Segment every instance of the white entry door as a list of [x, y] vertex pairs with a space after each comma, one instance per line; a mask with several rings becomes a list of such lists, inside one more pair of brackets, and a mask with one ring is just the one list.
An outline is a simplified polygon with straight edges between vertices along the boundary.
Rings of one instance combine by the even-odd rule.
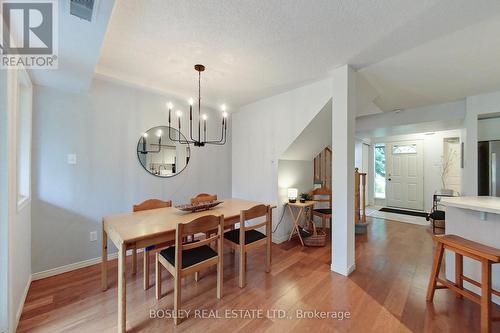
[[386, 196], [387, 206], [417, 210], [423, 210], [423, 145], [420, 139], [415, 141], [395, 142], [386, 144]]

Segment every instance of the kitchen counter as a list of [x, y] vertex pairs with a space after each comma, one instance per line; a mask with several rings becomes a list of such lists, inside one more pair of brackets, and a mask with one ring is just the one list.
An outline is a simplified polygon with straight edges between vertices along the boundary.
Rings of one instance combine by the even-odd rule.
[[[465, 197], [442, 198], [441, 202], [446, 208], [446, 234], [452, 234], [496, 248], [500, 248], [500, 197], [474, 196], [463, 196]], [[464, 262], [463, 267], [465, 275], [477, 281], [481, 281], [481, 266], [477, 261], [464, 257]], [[449, 280], [454, 281], [456, 276], [454, 276], [455, 258], [454, 254], [446, 250], [446, 275]], [[493, 288], [500, 291], [500, 264], [492, 266], [492, 272]], [[476, 293], [480, 293], [479, 288], [464, 281], [464, 287]], [[493, 296], [493, 302], [500, 304], [500, 297]]]
[[500, 197], [478, 196], [466, 196], [462, 197], [447, 197], [441, 199], [440, 203], [448, 207], [455, 207], [459, 208], [472, 210], [496, 214], [500, 214]]

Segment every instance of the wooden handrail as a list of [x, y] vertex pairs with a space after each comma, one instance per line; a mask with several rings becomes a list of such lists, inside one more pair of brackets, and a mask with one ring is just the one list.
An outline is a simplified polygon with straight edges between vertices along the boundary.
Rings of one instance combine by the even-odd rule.
[[360, 171], [356, 167], [355, 172], [355, 223], [366, 222], [366, 178], [367, 174], [358, 172]]

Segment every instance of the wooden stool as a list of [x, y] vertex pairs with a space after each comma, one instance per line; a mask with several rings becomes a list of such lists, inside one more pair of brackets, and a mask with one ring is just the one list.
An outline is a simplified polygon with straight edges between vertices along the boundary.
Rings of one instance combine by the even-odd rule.
[[[433, 238], [437, 243], [432, 270], [427, 292], [427, 301], [432, 302], [433, 300], [435, 289], [442, 289], [447, 288], [456, 292], [458, 297], [464, 296], [481, 305], [481, 333], [491, 333], [491, 295], [500, 296], [500, 292], [492, 289], [492, 276], [491, 272], [492, 264], [500, 262], [500, 249], [498, 249], [465, 239], [456, 235], [434, 235]], [[439, 278], [439, 273], [444, 249], [455, 252], [455, 283], [448, 280]], [[482, 279], [481, 283], [471, 279], [463, 275], [463, 256], [471, 258], [480, 261], [482, 266]], [[481, 296], [463, 288], [463, 280], [481, 288]]]

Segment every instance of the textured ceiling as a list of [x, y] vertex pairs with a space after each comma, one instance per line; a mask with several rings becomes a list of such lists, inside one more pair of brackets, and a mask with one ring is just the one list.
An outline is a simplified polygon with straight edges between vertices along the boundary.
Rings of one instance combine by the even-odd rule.
[[[433, 40], [500, 14], [500, 0], [388, 0], [382, 1], [348, 0], [339, 1], [325, 0], [256, 0], [240, 1], [228, 0], [212, 1], [202, 0], [180, 1], [152, 0], [117, 1], [96, 71], [98, 75], [111, 77], [185, 97], [196, 95], [196, 74], [192, 68], [195, 63], [203, 63], [208, 67], [203, 77], [202, 96], [212, 105], [226, 102], [233, 108], [298, 86], [327, 76], [336, 67], [348, 63], [358, 69], [364, 68]], [[384, 89], [383, 78], [371, 80], [377, 83], [377, 89]], [[392, 104], [381, 101], [380, 105]]]
[[378, 94], [374, 103], [382, 110], [387, 111], [402, 108], [410, 108], [456, 100], [464, 97], [492, 91], [500, 90], [500, 16], [494, 19], [490, 19], [428, 42], [402, 53], [360, 70], [360, 74]]

